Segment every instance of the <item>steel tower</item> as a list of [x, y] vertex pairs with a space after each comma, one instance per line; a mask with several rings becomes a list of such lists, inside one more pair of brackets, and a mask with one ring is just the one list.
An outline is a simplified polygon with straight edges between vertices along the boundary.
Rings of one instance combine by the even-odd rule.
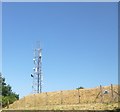
[[42, 49], [39, 47], [35, 49], [34, 52], [34, 56], [33, 61], [34, 63], [33, 74], [31, 74], [31, 77], [33, 77], [33, 84], [32, 88], [34, 93], [41, 93], [42, 91], [42, 74], [41, 70], [42, 62]]

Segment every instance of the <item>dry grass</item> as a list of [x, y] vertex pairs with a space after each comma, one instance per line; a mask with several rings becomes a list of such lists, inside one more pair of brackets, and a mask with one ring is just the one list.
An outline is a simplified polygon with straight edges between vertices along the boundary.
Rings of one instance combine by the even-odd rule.
[[90, 103], [88, 104], [77, 104], [71, 105], [73, 104], [69, 105], [53, 105], [39, 106], [35, 107], [23, 108], [25, 107], [17, 108], [12, 108], [13, 110], [17, 110], [15, 109], [20, 110], [111, 110], [119, 108], [118, 107], [118, 103], [108, 103], [110, 104], [106, 103]]
[[8, 107], [11, 109], [33, 109], [50, 110], [69, 110], [73, 109], [78, 110], [83, 109], [81, 110], [87, 109], [89, 110], [94, 109], [101, 110], [118, 108], [118, 95], [115, 92], [117, 92], [118, 94], [118, 86], [113, 86], [113, 91], [114, 89], [113, 96], [112, 98], [112, 94], [111, 87], [109, 86], [104, 86], [103, 89], [104, 92], [106, 90], [110, 93], [103, 95], [103, 103], [99, 103], [101, 102], [101, 95], [97, 95], [100, 93], [100, 88], [98, 87], [90, 89], [72, 90], [60, 91], [54, 92], [50, 92], [38, 94], [32, 94], [27, 96], [23, 98], [18, 101], [15, 102]]

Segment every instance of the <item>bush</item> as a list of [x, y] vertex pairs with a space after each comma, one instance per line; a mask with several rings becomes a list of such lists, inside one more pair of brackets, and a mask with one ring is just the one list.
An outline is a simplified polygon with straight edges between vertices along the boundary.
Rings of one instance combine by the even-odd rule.
[[76, 88], [77, 90], [82, 89], [84, 89], [84, 87], [79, 86], [81, 87]]

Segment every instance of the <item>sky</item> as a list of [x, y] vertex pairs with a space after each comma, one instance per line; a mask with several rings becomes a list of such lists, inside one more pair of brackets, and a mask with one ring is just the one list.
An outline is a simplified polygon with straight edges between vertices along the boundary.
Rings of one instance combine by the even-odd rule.
[[33, 71], [34, 64], [33, 61], [34, 48], [36, 48], [36, 42], [40, 40], [40, 45], [42, 48], [42, 67], [43, 83], [43, 87], [42, 91], [44, 92], [75, 89], [81, 86], [85, 88], [92, 88], [96, 87], [100, 85], [107, 86], [111, 84], [118, 84], [118, 8], [117, 3], [85, 3], [81, 2], [73, 3], [75, 2], [67, 3], [57, 3], [53, 2], [49, 3], [41, 3], [43, 2], [35, 3], [30, 2], [22, 3], [23, 2], [15, 3], [5, 3], [5, 1], [2, 5], [2, 58], [2, 71], [3, 75], [6, 79], [6, 82], [12, 86], [13, 91], [17, 93], [22, 97], [32, 93], [32, 79], [30, 75]]
[[2, 0], [2, 2], [119, 2], [119, 0]]

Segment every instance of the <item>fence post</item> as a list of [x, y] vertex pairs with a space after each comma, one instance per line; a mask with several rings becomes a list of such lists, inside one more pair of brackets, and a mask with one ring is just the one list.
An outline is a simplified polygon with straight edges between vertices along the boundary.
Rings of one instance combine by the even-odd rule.
[[24, 110], [26, 107], [25, 100], [25, 96], [23, 99], [24, 107], [23, 105]]
[[120, 105], [119, 101], [120, 103], [120, 85], [118, 83], [118, 102]]
[[48, 103], [48, 95], [46, 91], [46, 106]]
[[113, 93], [113, 85], [111, 83], [111, 100], [113, 103], [113, 96], [114, 98]]
[[103, 90], [101, 85], [100, 84], [100, 88], [101, 98], [101, 103], [103, 103]]
[[80, 92], [78, 88], [78, 103], [80, 103]]
[[63, 92], [61, 90], [60, 92], [61, 104], [63, 104]]
[[35, 93], [33, 97], [34, 99], [34, 104], [33, 102], [34, 106], [33, 108], [35, 109], [36, 105], [36, 96]]
[[[19, 102], [17, 100], [16, 104], [16, 108], [19, 109]], [[14, 107], [14, 102], [13, 105]]]

